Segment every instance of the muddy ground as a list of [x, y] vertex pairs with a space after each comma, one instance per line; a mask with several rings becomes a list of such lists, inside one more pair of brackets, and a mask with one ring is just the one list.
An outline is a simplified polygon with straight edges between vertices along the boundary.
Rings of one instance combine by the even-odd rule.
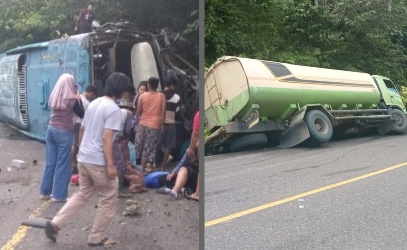
[[[50, 242], [45, 236], [43, 229], [23, 227], [20, 226], [22, 221], [29, 217], [53, 217], [64, 204], [53, 202], [43, 202], [38, 199], [39, 195], [38, 190], [45, 159], [45, 144], [28, 138], [0, 123], [0, 245], [1, 250], [12, 249], [87, 249], [87, 238], [95, 213], [97, 201], [97, 193], [83, 210], [75, 216], [69, 224], [61, 230], [56, 243]], [[183, 249], [199, 249], [199, 203], [187, 200], [181, 197], [177, 200], [173, 200], [166, 195], [158, 194], [154, 189], [150, 189], [145, 193], [133, 195], [132, 200], [136, 200], [140, 206], [138, 215], [132, 216], [124, 216], [123, 214], [126, 198], [120, 198], [116, 210], [117, 212], [113, 222], [108, 230], [108, 235], [119, 242], [111, 249], [164, 249], [168, 250]], [[27, 162], [28, 168], [19, 170], [9, 168], [13, 159], [18, 159]], [[69, 186], [70, 194], [76, 191], [79, 187]]]

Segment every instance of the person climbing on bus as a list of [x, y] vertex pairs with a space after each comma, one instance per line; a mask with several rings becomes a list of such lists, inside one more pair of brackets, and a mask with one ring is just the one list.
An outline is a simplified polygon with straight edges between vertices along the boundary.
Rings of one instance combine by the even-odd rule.
[[82, 9], [77, 19], [75, 27], [75, 31], [79, 33], [77, 34], [87, 33], [92, 31], [92, 25], [94, 17], [93, 6], [89, 3], [88, 3], [85, 8]]

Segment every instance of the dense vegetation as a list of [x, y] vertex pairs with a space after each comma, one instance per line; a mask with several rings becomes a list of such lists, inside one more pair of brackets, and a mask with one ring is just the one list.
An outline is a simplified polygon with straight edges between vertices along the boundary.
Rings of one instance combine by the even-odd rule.
[[[88, 1], [78, 0], [0, 0], [0, 52], [3, 52], [11, 48], [31, 43], [46, 41], [66, 35], [71, 35], [75, 34], [74, 29], [76, 18], [82, 8], [86, 6]], [[191, 51], [193, 63], [198, 66], [198, 1], [182, 0], [175, 0], [171, 1], [161, 0], [94, 0], [89, 2], [94, 5], [95, 16], [95, 20], [102, 24], [109, 22], [119, 22], [126, 21], [138, 24], [142, 29], [159, 32], [161, 28], [166, 27], [181, 33], [187, 39], [191, 42], [194, 47]]]
[[205, 67], [209, 66], [219, 57], [225, 55], [231, 55], [285, 62], [303, 65], [357, 71], [387, 76], [402, 85], [407, 85], [407, 0], [401, 0], [232, 0], [205, 0]]

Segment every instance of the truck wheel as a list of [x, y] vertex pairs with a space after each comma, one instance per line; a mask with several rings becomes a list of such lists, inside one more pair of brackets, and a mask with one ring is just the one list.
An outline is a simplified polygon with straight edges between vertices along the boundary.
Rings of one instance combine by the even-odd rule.
[[396, 122], [398, 126], [396, 126], [396, 127], [393, 131], [397, 133], [400, 133], [405, 131], [407, 127], [407, 118], [406, 116], [401, 110], [397, 109], [393, 109], [391, 112], [392, 116], [392, 120], [393, 118]]
[[307, 139], [307, 144], [309, 145], [316, 146], [321, 144], [322, 143], [330, 141], [333, 135], [333, 128], [331, 123], [329, 119], [322, 111], [316, 110], [311, 110], [305, 115], [304, 120], [307, 126], [310, 133], [310, 138]]
[[265, 146], [268, 144], [268, 140], [266, 135], [264, 134], [248, 134], [250, 135], [245, 135], [231, 141], [230, 146], [230, 151], [237, 151], [253, 149], [257, 149]]

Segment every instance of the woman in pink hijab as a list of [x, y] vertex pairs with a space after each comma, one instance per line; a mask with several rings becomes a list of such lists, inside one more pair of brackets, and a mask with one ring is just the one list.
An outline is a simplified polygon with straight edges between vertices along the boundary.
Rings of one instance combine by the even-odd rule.
[[71, 176], [71, 159], [70, 155], [73, 138], [73, 123], [74, 113], [81, 118], [83, 118], [84, 113], [76, 87], [74, 78], [71, 74], [65, 73], [60, 76], [49, 98], [48, 106], [52, 109], [49, 124], [46, 133], [46, 162], [40, 187], [40, 200], [46, 200], [52, 197], [53, 201], [66, 201], [68, 194], [68, 187]]

